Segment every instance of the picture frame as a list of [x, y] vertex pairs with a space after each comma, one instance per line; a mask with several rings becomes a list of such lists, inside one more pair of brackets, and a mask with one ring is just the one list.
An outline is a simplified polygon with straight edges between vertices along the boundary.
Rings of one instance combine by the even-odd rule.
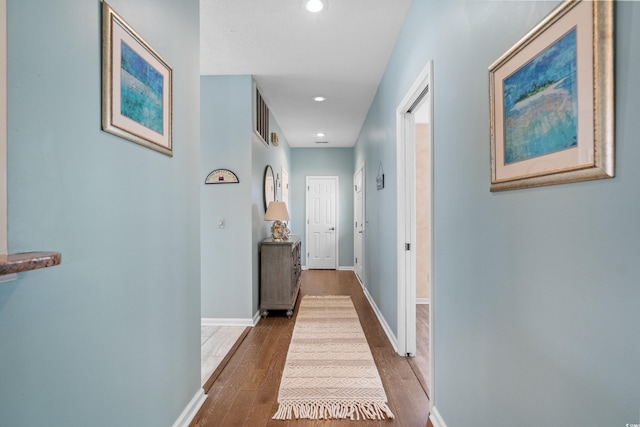
[[281, 190], [280, 199], [278, 200], [285, 202], [288, 208], [289, 204], [289, 176], [288, 171], [283, 167], [285, 166], [281, 166]]
[[541, 22], [489, 67], [490, 127], [491, 192], [614, 177], [614, 113], [613, 0], [595, 1], [567, 0], [556, 8]]
[[108, 3], [103, 1], [102, 6], [102, 130], [172, 157], [173, 153], [172, 140], [172, 68], [130, 25], [112, 9]]

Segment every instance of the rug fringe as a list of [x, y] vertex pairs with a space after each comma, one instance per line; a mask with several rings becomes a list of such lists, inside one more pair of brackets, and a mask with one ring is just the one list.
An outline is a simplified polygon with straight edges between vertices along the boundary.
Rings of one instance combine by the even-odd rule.
[[393, 419], [394, 417], [386, 402], [352, 403], [322, 402], [298, 402], [294, 403], [279, 403], [279, 409], [272, 418], [278, 420], [307, 419], [344, 419], [349, 418], [352, 420], [382, 420], [386, 418]]

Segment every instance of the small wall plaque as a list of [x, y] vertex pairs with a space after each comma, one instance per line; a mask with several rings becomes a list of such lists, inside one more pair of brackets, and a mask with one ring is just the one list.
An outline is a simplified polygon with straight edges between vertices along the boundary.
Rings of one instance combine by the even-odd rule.
[[235, 183], [239, 183], [239, 179], [235, 173], [227, 169], [216, 169], [209, 174], [205, 180], [205, 184], [218, 184]]

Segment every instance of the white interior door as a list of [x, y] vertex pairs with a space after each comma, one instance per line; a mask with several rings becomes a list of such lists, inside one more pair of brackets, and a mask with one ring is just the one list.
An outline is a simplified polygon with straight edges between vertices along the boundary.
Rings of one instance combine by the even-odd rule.
[[365, 201], [364, 197], [365, 193], [364, 188], [364, 165], [354, 174], [354, 270], [360, 281], [364, 286], [364, 266], [365, 262], [364, 247], [364, 240], [365, 236], [364, 229], [365, 208], [364, 201]]
[[337, 241], [337, 218], [338, 210], [337, 201], [338, 177], [333, 175], [328, 177], [307, 177], [307, 192], [306, 201], [307, 223], [307, 269], [337, 269]]

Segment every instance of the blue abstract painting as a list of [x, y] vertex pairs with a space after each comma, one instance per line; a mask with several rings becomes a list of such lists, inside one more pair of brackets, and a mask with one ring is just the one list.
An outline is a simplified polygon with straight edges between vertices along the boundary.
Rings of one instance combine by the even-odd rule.
[[126, 43], [121, 42], [121, 114], [155, 132], [163, 135], [163, 76], [131, 48]]
[[574, 28], [504, 80], [504, 161], [505, 165], [560, 151], [577, 146], [578, 113], [577, 108], [577, 66], [576, 29]]

